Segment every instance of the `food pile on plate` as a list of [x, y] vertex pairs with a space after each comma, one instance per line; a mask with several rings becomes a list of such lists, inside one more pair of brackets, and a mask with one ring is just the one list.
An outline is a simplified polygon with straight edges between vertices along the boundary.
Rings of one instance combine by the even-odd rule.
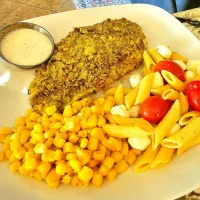
[[[102, 97], [96, 98], [89, 97], [83, 98], [78, 98], [64, 107], [63, 112], [60, 106], [63, 102], [58, 105], [42, 106], [40, 110], [33, 108], [27, 110], [25, 116], [17, 118], [13, 129], [6, 127], [0, 128], [0, 139], [3, 149], [0, 153], [0, 161], [7, 159], [10, 164], [9, 168], [13, 172], [19, 171], [22, 175], [34, 178], [39, 181], [45, 180], [49, 187], [57, 187], [62, 183], [74, 186], [86, 186], [90, 183], [96, 186], [101, 186], [107, 180], [111, 181], [135, 163], [134, 168], [135, 172], [142, 172], [152, 168], [158, 168], [164, 166], [172, 160], [176, 155], [180, 155], [189, 148], [200, 143], [200, 67], [200, 62], [189, 60], [175, 52], [173, 52], [166, 46], [160, 45], [154, 49], [143, 50], [143, 58], [145, 65], [143, 69], [143, 76], [137, 74], [130, 76], [130, 83], [133, 88], [124, 88], [121, 83], [115, 88], [111, 88], [106, 91]], [[39, 73], [45, 73], [44, 77], [50, 75], [49, 69], [54, 69], [51, 73], [55, 72], [56, 64], [60, 63], [57, 52], [56, 57], [54, 56], [45, 69], [41, 69]], [[78, 30], [77, 35], [81, 32], [84, 36], [86, 30], [91, 32], [94, 30], [89, 27], [88, 29]], [[55, 68], [48, 67], [52, 64]], [[69, 50], [63, 48], [62, 51]], [[44, 97], [39, 100], [43, 101]]]

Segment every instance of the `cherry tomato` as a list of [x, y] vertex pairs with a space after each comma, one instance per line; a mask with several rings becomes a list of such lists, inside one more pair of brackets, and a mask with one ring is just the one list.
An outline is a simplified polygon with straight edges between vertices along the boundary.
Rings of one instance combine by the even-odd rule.
[[186, 90], [185, 91], [188, 98], [188, 102], [189, 104], [194, 110], [199, 111], [200, 111], [200, 81], [191, 81], [193, 82], [189, 82], [186, 86]]
[[172, 61], [168, 60], [166, 60], [158, 62], [155, 68], [155, 71], [157, 71], [161, 73], [162, 70], [165, 70], [171, 72], [173, 74], [182, 81], [185, 81], [185, 77], [184, 70], [176, 63]]
[[153, 96], [151, 97], [150, 97], [141, 104], [140, 109], [140, 113], [143, 118], [152, 123], [156, 123], [160, 122], [169, 110], [171, 105], [170, 101], [162, 99], [162, 97], [158, 96]]

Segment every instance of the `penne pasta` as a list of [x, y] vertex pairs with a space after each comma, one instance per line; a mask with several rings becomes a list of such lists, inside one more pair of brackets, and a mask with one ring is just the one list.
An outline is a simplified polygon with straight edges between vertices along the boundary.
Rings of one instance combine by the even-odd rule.
[[182, 126], [187, 125], [189, 123], [195, 118], [200, 116], [200, 112], [195, 111], [191, 111], [186, 113], [179, 119], [179, 124]]
[[138, 92], [136, 98], [134, 105], [137, 105], [141, 103], [145, 100], [150, 96], [150, 92], [152, 85], [154, 79], [155, 73], [150, 73], [141, 80]]
[[163, 146], [170, 148], [180, 148], [185, 145], [192, 141], [195, 137], [200, 134], [200, 117], [196, 117], [198, 118], [195, 118], [183, 128], [175, 134], [172, 136], [164, 139], [162, 143]]
[[152, 89], [155, 89], [163, 86], [164, 85], [164, 81], [161, 74], [159, 72], [155, 72], [154, 81], [153, 79]]
[[139, 89], [139, 87], [137, 87], [134, 89], [129, 93], [125, 96], [125, 104], [127, 108], [128, 109], [129, 109], [133, 106]]
[[156, 63], [160, 62], [161, 61], [165, 59], [154, 49], [152, 47], [151, 50], [150, 48], [148, 52], [151, 57], [155, 62]]
[[169, 131], [166, 135], [166, 137], [169, 137], [173, 135], [178, 132], [181, 128], [182, 127], [178, 124], [180, 123], [175, 123], [174, 125]]
[[171, 89], [167, 89], [169, 90], [165, 90], [162, 94], [162, 98], [165, 100], [169, 100], [174, 101], [178, 99], [179, 99], [179, 92], [175, 91], [177, 90]]
[[122, 84], [118, 84], [120, 85], [118, 86], [116, 91], [114, 95], [114, 99], [115, 99], [117, 105], [120, 105], [125, 103], [124, 97], [124, 93]]
[[152, 135], [152, 131], [148, 131], [141, 128], [137, 126], [131, 125], [118, 125], [110, 124], [106, 124], [102, 126], [102, 127], [107, 134], [114, 137], [123, 138], [140, 137], [151, 135]]
[[113, 120], [117, 123], [115, 124], [122, 125], [130, 125], [137, 126], [147, 131], [153, 131], [154, 128], [152, 126], [148, 121], [142, 118], [128, 118], [115, 115], [112, 116]]
[[194, 81], [200, 81], [200, 75], [196, 75], [196, 76], [186, 81], [185, 82], [186, 86], [189, 82]]
[[188, 59], [179, 54], [175, 52], [172, 52], [170, 59], [173, 60], [181, 60], [186, 63], [187, 63]]
[[200, 143], [200, 135], [198, 135], [194, 138], [195, 139], [185, 145], [179, 148], [178, 148], [177, 152], [177, 156], [178, 156], [182, 154], [188, 149]]
[[[113, 97], [115, 93], [117, 89], [118, 88], [112, 88], [108, 89], [105, 93], [105, 95], [113, 95]], [[126, 95], [132, 91], [134, 89], [130, 88], [123, 88], [124, 92], [125, 96]]]
[[156, 64], [146, 50], [145, 52], [144, 50], [143, 56], [144, 62], [148, 73], [154, 72], [154, 71]]
[[182, 115], [188, 112], [189, 108], [189, 104], [187, 99], [185, 95], [181, 92], [180, 91], [179, 99], [181, 107], [181, 115]]
[[146, 76], [148, 73], [148, 71], [146, 67], [143, 67], [142, 72], [143, 72], [143, 76]]
[[185, 84], [170, 72], [165, 70], [162, 70], [161, 72], [163, 76], [164, 79], [175, 89], [179, 91], [184, 91], [185, 87]]
[[154, 135], [152, 137], [152, 145], [154, 150], [156, 149], [165, 137], [169, 131], [179, 119], [180, 117], [180, 104], [179, 100], [176, 100], [168, 112], [162, 120], [156, 127], [154, 130]]
[[172, 157], [175, 150], [175, 149], [168, 148], [164, 147], [161, 147], [153, 162], [151, 163], [150, 168], [159, 168], [164, 166], [170, 162]]
[[165, 85], [155, 89], [152, 89], [150, 90], [151, 94], [156, 95], [157, 96], [162, 95], [163, 92], [169, 89], [173, 89], [172, 88], [168, 83], [167, 85]]
[[138, 172], [137, 173], [145, 171], [149, 169], [151, 164], [156, 156], [160, 148], [158, 147], [154, 152], [153, 150], [151, 144], [145, 151], [138, 159], [136, 162], [134, 170], [136, 171], [134, 172]]

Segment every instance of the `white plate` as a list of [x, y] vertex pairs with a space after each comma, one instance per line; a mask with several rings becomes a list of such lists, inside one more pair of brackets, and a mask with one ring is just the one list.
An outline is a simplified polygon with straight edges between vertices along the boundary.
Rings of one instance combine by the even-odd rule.
[[[0, 164], [0, 195], [2, 200], [19, 200], [23, 199], [36, 200], [62, 200], [66, 199], [75, 200], [98, 200], [114, 198], [116, 200], [129, 200], [133, 199], [138, 200], [171, 200], [187, 193], [200, 186], [200, 158], [199, 160], [200, 145], [190, 150], [181, 156], [173, 160], [170, 164], [163, 168], [154, 170], [150, 170], [141, 174], [134, 173], [132, 167], [127, 171], [118, 177], [116, 181], [107, 182], [100, 188], [88, 187], [90, 188], [74, 188], [70, 186], [63, 185], [57, 189], [49, 189], [45, 183], [38, 182], [21, 176], [16, 173], [14, 174], [10, 173], [8, 167], [7, 163]], [[134, 5], [126, 5], [96, 8], [59, 13], [33, 19], [29, 21], [40, 25], [47, 29], [53, 36], [56, 42], [67, 35], [74, 27], [79, 26], [91, 25], [107, 18], [120, 18], [125, 17], [139, 24], [147, 37], [149, 47], [154, 47], [159, 44], [169, 45], [172, 49], [192, 59], [199, 58], [200, 46], [199, 42], [185, 27], [169, 14], [162, 9], [149, 5], [138, 4]], [[13, 125], [15, 117], [25, 114], [25, 109], [29, 107], [28, 96], [24, 94], [34, 74], [33, 70], [22, 70], [10, 65], [2, 60], [0, 60], [0, 126]]]

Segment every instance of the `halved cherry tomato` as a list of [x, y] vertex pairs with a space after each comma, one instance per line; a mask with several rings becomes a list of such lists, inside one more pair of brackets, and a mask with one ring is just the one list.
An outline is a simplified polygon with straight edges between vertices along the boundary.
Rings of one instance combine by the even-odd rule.
[[188, 102], [189, 104], [194, 110], [199, 111], [200, 111], [200, 81], [192, 81], [190, 82], [186, 85], [186, 87], [185, 92], [188, 98]]
[[170, 72], [182, 81], [185, 81], [185, 77], [184, 70], [176, 63], [172, 61], [168, 60], [166, 60], [158, 62], [155, 68], [155, 71], [157, 71], [161, 73], [162, 70], [165, 70]]
[[161, 121], [169, 110], [171, 105], [170, 101], [162, 99], [162, 97], [158, 96], [153, 96], [151, 97], [150, 97], [141, 104], [140, 109], [140, 113], [143, 118], [152, 123], [157, 123]]

